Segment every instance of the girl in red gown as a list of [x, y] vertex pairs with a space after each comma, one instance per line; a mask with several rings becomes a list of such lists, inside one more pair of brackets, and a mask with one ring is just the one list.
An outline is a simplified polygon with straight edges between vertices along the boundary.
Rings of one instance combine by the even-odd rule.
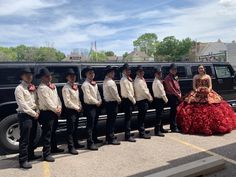
[[193, 90], [185, 97], [183, 102], [179, 106], [177, 110], [177, 122], [181, 129], [183, 133], [192, 134], [203, 134], [207, 135], [228, 133], [232, 130], [236, 128], [236, 116], [233, 110], [227, 102], [222, 99], [222, 97], [212, 90], [212, 86], [211, 77], [205, 73], [204, 65], [200, 65], [198, 68], [198, 74], [194, 76], [193, 81]]

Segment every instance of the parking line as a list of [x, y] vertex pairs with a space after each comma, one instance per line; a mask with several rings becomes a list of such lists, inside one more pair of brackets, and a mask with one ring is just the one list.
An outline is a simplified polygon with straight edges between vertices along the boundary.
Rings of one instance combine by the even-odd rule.
[[204, 152], [210, 155], [217, 156], [223, 159], [228, 162], [232, 163], [232, 164], [236, 165], [236, 161], [232, 159], [228, 158], [224, 156], [208, 150], [203, 148], [187, 142], [178, 138], [169, 136], [167, 137], [169, 138], [184, 145], [188, 146], [194, 149], [198, 150], [202, 152]]
[[43, 167], [44, 177], [50, 177], [51, 176], [50, 171], [49, 165], [47, 161], [46, 163], [44, 160], [43, 165]]

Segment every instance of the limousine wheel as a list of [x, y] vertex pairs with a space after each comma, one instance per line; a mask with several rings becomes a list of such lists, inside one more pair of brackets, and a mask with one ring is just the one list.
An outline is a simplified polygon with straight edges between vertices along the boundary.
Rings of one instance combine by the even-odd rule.
[[[19, 142], [20, 134], [19, 125], [18, 121], [17, 114], [14, 114], [7, 117], [0, 122], [0, 147], [4, 149], [7, 153], [14, 153], [18, 152], [19, 148]], [[34, 142], [35, 146], [39, 142], [41, 134], [41, 128], [39, 125], [37, 129], [37, 134], [35, 139]]]

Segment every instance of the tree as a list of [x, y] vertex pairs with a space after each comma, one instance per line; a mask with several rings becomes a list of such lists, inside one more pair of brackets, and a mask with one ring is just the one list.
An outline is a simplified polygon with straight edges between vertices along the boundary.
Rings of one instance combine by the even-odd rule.
[[133, 42], [134, 47], [136, 47], [140, 49], [140, 50], [144, 52], [149, 56], [154, 56], [154, 54], [156, 51], [156, 46], [158, 42], [157, 39], [157, 35], [154, 33], [146, 33], [142, 35], [136, 40], [134, 41]]
[[123, 59], [124, 59], [128, 56], [128, 52], [125, 52], [123, 55]]
[[107, 55], [106, 57], [105, 52], [103, 52], [91, 51], [90, 54], [91, 61], [98, 62], [103, 62], [107, 60]]
[[191, 48], [193, 43], [191, 39], [189, 38], [188, 38], [181, 40], [176, 39], [174, 36], [167, 36], [169, 37], [165, 37], [156, 47], [156, 49], [155, 58], [158, 59], [170, 61], [175, 61], [181, 59], [186, 56], [189, 52]]
[[109, 56], [114, 56], [115, 55], [113, 51], [108, 51], [104, 53], [106, 54], [104, 55]]

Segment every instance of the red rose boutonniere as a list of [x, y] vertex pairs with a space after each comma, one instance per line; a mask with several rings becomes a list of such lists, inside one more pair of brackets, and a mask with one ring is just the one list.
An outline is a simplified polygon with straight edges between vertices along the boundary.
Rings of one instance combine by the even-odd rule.
[[71, 86], [73, 90], [77, 91], [78, 89], [78, 88], [77, 84], [74, 84]]
[[96, 85], [96, 81], [91, 81], [90, 84], [94, 86]]
[[49, 88], [53, 90], [56, 88], [55, 85], [50, 82], [48, 85]]
[[127, 78], [131, 83], [133, 81], [131, 77], [127, 77]]
[[31, 84], [29, 84], [28, 89], [30, 92], [34, 92], [36, 89], [35, 85]]

